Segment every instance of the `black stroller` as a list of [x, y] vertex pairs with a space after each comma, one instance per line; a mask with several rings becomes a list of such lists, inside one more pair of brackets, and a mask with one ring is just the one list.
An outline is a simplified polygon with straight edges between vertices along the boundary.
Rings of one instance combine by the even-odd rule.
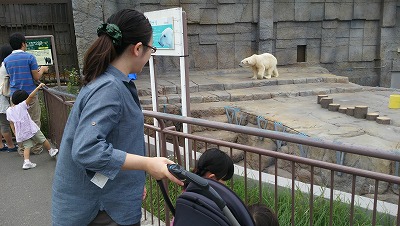
[[189, 184], [185, 192], [180, 195], [177, 199], [175, 209], [172, 204], [165, 190], [163, 183], [159, 182], [159, 184], [165, 200], [170, 210], [175, 217], [174, 220], [174, 226], [254, 226], [255, 224], [245, 205], [241, 200], [234, 192], [224, 185], [216, 181], [203, 178], [193, 173], [187, 171], [178, 165], [174, 164], [172, 165], [168, 165], [168, 168], [171, 173], [182, 181]]

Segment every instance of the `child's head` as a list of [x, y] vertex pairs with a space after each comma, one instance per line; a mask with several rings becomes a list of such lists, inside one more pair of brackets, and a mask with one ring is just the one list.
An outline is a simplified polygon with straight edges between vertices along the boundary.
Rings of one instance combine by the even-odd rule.
[[277, 217], [273, 211], [264, 204], [253, 204], [248, 207], [249, 212], [252, 216], [255, 223], [255, 226], [279, 226], [279, 223]]
[[22, 102], [26, 100], [28, 98], [29, 94], [24, 90], [16, 90], [13, 94], [11, 100], [12, 98], [12, 103], [15, 105], [17, 105]]
[[224, 152], [216, 148], [212, 148], [206, 150], [200, 157], [198, 161], [197, 166], [194, 171], [198, 176], [214, 179], [218, 181], [226, 181], [232, 178], [234, 171], [234, 167], [232, 159]]
[[9, 45], [3, 45], [0, 49], [0, 63], [3, 62], [3, 61], [7, 56], [11, 54], [13, 50], [11, 46]]

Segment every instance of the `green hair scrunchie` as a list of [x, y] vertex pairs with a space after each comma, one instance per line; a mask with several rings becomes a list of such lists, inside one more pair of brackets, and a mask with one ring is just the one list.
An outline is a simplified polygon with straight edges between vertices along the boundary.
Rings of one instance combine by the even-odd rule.
[[97, 34], [99, 37], [103, 34], [105, 34], [109, 36], [112, 40], [114, 46], [120, 46], [122, 42], [122, 35], [121, 31], [118, 26], [114, 24], [104, 23], [97, 28]]

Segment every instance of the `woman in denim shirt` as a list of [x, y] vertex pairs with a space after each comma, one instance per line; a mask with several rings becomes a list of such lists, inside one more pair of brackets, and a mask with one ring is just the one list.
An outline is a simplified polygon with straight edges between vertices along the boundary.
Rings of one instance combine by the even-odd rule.
[[174, 163], [166, 158], [157, 158], [144, 157], [145, 152], [144, 133], [144, 120], [135, 85], [127, 76], [130, 73], [139, 73], [156, 49], [151, 46], [152, 40], [152, 28], [146, 17], [138, 11], [125, 9], [118, 12], [111, 16], [106, 23], [99, 26], [97, 30], [98, 38], [91, 46], [85, 55], [83, 72], [85, 85], [81, 90], [71, 112], [64, 131], [59, 153], [53, 182], [52, 205], [52, 217], [53, 225], [140, 225], [142, 197], [145, 181], [145, 171], [157, 179], [168, 178], [181, 186], [184, 184], [168, 172], [166, 165]]

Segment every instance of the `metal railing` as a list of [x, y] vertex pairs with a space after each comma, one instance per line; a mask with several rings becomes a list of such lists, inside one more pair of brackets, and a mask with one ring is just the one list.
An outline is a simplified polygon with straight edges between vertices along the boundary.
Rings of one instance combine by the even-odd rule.
[[[242, 158], [241, 164], [235, 166], [235, 172], [240, 177], [235, 177], [227, 184], [235, 191], [234, 183], [239, 180], [243, 182], [244, 196], [244, 202], [248, 204], [250, 197], [254, 200], [254, 193], [249, 191], [256, 191], [256, 202], [263, 202], [263, 192], [268, 188], [273, 195], [274, 203], [273, 208], [277, 214], [280, 206], [279, 195], [284, 189], [288, 189], [291, 197], [290, 224], [296, 226], [296, 211], [298, 190], [300, 189], [302, 194], [308, 195], [308, 201], [309, 211], [303, 214], [308, 215], [310, 220], [309, 225], [319, 225], [313, 221], [316, 210], [314, 206], [315, 200], [320, 196], [327, 200], [329, 208], [329, 225], [338, 225], [333, 219], [335, 205], [338, 197], [345, 197], [349, 209], [348, 216], [341, 216], [346, 219], [346, 225], [353, 225], [357, 217], [356, 209], [363, 208], [367, 214], [372, 214], [370, 225], [380, 225], [381, 223], [378, 217], [382, 212], [390, 217], [389, 225], [400, 225], [400, 216], [398, 206], [400, 200], [398, 195], [394, 196], [396, 200], [391, 203], [387, 203], [378, 199], [378, 192], [380, 184], [387, 183], [391, 186], [400, 184], [400, 177], [384, 173], [338, 164], [334, 161], [328, 162], [298, 155], [289, 154], [233, 142], [225, 141], [216, 137], [212, 138], [193, 134], [187, 134], [176, 130], [174, 123], [185, 123], [191, 126], [200, 126], [207, 130], [219, 130], [228, 131], [243, 135], [252, 136], [259, 138], [277, 140], [295, 144], [294, 146], [303, 145], [310, 147], [316, 147], [330, 151], [335, 155], [337, 151], [372, 158], [381, 159], [393, 163], [400, 162], [400, 156], [393, 152], [376, 148], [338, 143], [316, 139], [304, 136], [276, 131], [224, 123], [143, 110], [145, 117], [145, 137], [147, 144], [147, 156], [155, 156], [157, 152], [162, 156], [173, 158], [178, 164], [185, 166], [184, 159], [191, 159], [189, 165], [193, 167], [198, 156], [198, 152], [213, 146], [226, 150], [231, 157], [238, 153]], [[149, 205], [143, 205], [152, 215], [146, 216], [156, 223], [155, 217], [158, 217], [158, 225], [161, 225], [160, 218], [165, 219], [166, 224], [169, 225], [170, 213], [165, 209], [165, 215], [161, 215], [159, 209], [155, 210], [154, 203], [163, 206], [162, 196], [151, 195], [147, 197]], [[361, 196], [356, 183], [361, 177], [372, 181], [369, 194], [373, 197], [369, 198]], [[335, 190], [337, 180], [346, 175], [349, 179], [347, 193]], [[306, 183], [299, 180], [296, 175], [299, 165], [304, 166], [309, 170], [309, 179]], [[265, 173], [261, 163], [263, 158], [273, 158], [273, 173], [269, 174]], [[284, 161], [290, 167], [290, 176], [286, 178], [279, 176], [280, 166]], [[66, 106], [57, 111], [66, 113], [71, 104], [59, 98], [55, 98], [60, 104]], [[60, 129], [64, 125], [60, 118], [55, 121], [50, 120], [50, 127]], [[250, 168], [248, 161], [250, 155], [256, 158], [257, 167]], [[327, 175], [327, 182], [316, 181], [317, 173]], [[53, 114], [54, 103], [48, 101], [49, 115]], [[147, 193], [151, 194], [158, 188], [151, 183]], [[170, 191], [170, 195], [175, 197], [179, 194], [179, 190]], [[190, 142], [191, 151], [186, 150], [184, 142]], [[361, 205], [359, 204], [367, 199], [367, 204]], [[153, 125], [154, 119], [158, 122], [158, 126]], [[49, 96], [49, 92], [45, 92], [45, 96]], [[53, 125], [53, 123], [60, 124], [60, 126]]]

